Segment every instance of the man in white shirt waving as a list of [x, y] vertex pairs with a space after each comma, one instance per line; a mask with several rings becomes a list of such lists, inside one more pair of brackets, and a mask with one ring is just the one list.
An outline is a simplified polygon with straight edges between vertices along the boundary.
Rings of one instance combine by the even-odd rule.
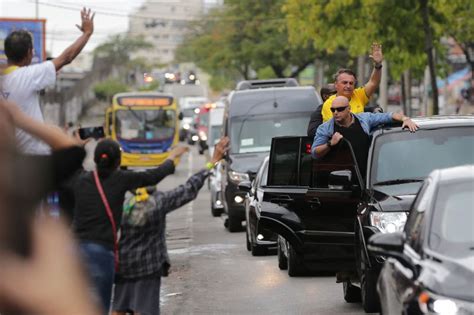
[[[72, 62], [85, 46], [93, 32], [94, 26], [93, 20], [95, 15], [91, 11], [84, 8], [81, 12], [81, 26], [76, 25], [82, 34], [76, 41], [62, 52], [57, 58], [37, 64], [30, 65], [34, 54], [33, 49], [32, 37], [29, 32], [24, 30], [14, 31], [7, 36], [4, 43], [5, 51], [8, 61], [8, 66], [3, 72], [1, 84], [1, 95], [8, 100], [15, 103], [29, 116], [39, 121], [44, 121], [39, 102], [39, 91], [54, 84], [56, 80], [56, 72], [66, 65]], [[50, 153], [50, 148], [44, 143], [18, 129], [16, 134], [18, 146], [22, 152], [29, 154], [37, 154], [46, 155]]]

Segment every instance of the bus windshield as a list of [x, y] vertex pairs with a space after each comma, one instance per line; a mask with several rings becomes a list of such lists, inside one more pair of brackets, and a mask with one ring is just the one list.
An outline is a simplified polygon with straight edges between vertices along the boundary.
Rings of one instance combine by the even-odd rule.
[[171, 110], [155, 109], [157, 110], [138, 110], [130, 108], [125, 110], [117, 110], [116, 115], [116, 133], [118, 138], [125, 140], [132, 140], [137, 141], [144, 140], [148, 141], [159, 140], [163, 140], [173, 138], [176, 124], [176, 118], [175, 111]]

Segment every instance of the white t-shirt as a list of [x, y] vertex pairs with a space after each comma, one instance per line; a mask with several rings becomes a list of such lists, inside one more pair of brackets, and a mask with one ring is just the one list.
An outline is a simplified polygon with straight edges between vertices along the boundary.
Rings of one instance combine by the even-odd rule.
[[[38, 64], [21, 67], [7, 74], [3, 75], [2, 80], [2, 96], [8, 100], [15, 102], [27, 115], [36, 120], [43, 122], [44, 120], [40, 107], [39, 100], [39, 91], [54, 84], [56, 80], [56, 70], [52, 61], [48, 61]], [[35, 154], [46, 155], [50, 154], [50, 147], [45, 143], [37, 139], [21, 130], [17, 130], [16, 133], [18, 148], [23, 152], [29, 154]]]

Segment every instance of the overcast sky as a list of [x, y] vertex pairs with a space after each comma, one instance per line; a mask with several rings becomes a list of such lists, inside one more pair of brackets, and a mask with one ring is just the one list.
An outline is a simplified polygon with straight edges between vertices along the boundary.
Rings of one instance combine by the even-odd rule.
[[135, 12], [138, 7], [145, 1], [143, 0], [116, 0], [112, 1], [102, 0], [78, 0], [74, 1], [68, 0], [0, 0], [0, 17], [21, 18], [36, 18], [36, 2], [38, 2], [39, 8], [39, 18], [43, 18], [47, 20], [46, 25], [46, 50], [56, 56], [65, 48], [69, 45], [80, 35], [80, 31], [76, 28], [75, 24], [80, 24], [80, 9], [84, 6], [88, 7], [97, 12], [94, 20], [95, 24], [95, 31], [84, 51], [91, 51], [98, 44], [104, 41], [109, 35], [125, 32], [128, 28], [128, 14]]

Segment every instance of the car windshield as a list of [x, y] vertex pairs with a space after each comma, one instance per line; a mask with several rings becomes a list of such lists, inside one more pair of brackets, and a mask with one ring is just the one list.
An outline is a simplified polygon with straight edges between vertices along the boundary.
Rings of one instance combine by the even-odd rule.
[[441, 128], [433, 130], [426, 130], [420, 129], [415, 133], [411, 133], [406, 131], [394, 133], [388, 133], [380, 136], [375, 139], [374, 149], [370, 180], [370, 185], [379, 185], [408, 184], [427, 177], [431, 171], [435, 169], [444, 168], [468, 164], [474, 164], [474, 127], [453, 127], [449, 128]]
[[211, 125], [210, 139], [212, 139], [212, 145], [215, 145], [218, 141], [219, 143], [220, 136], [221, 138], [221, 133], [222, 125], [213, 125], [212, 127]]
[[207, 126], [209, 123], [209, 112], [207, 112], [199, 114], [199, 125], [203, 126]]
[[474, 231], [473, 227], [474, 221], [474, 179], [469, 181], [459, 181], [443, 184], [439, 187], [434, 208], [434, 215], [429, 238], [429, 246], [435, 251], [457, 256], [458, 255], [464, 255], [469, 251], [474, 251]]
[[193, 117], [195, 113], [194, 108], [189, 108], [185, 109], [182, 109], [181, 111], [183, 115], [183, 117]]
[[176, 120], [175, 110], [137, 110], [129, 109], [127, 110], [118, 110], [116, 113], [116, 132], [118, 138], [126, 140], [143, 140], [148, 141], [169, 139], [174, 136]]
[[231, 153], [269, 152], [272, 138], [278, 136], [305, 135], [309, 119], [307, 113], [298, 113], [300, 114], [270, 115], [259, 115], [253, 116], [237, 117], [231, 120]]

